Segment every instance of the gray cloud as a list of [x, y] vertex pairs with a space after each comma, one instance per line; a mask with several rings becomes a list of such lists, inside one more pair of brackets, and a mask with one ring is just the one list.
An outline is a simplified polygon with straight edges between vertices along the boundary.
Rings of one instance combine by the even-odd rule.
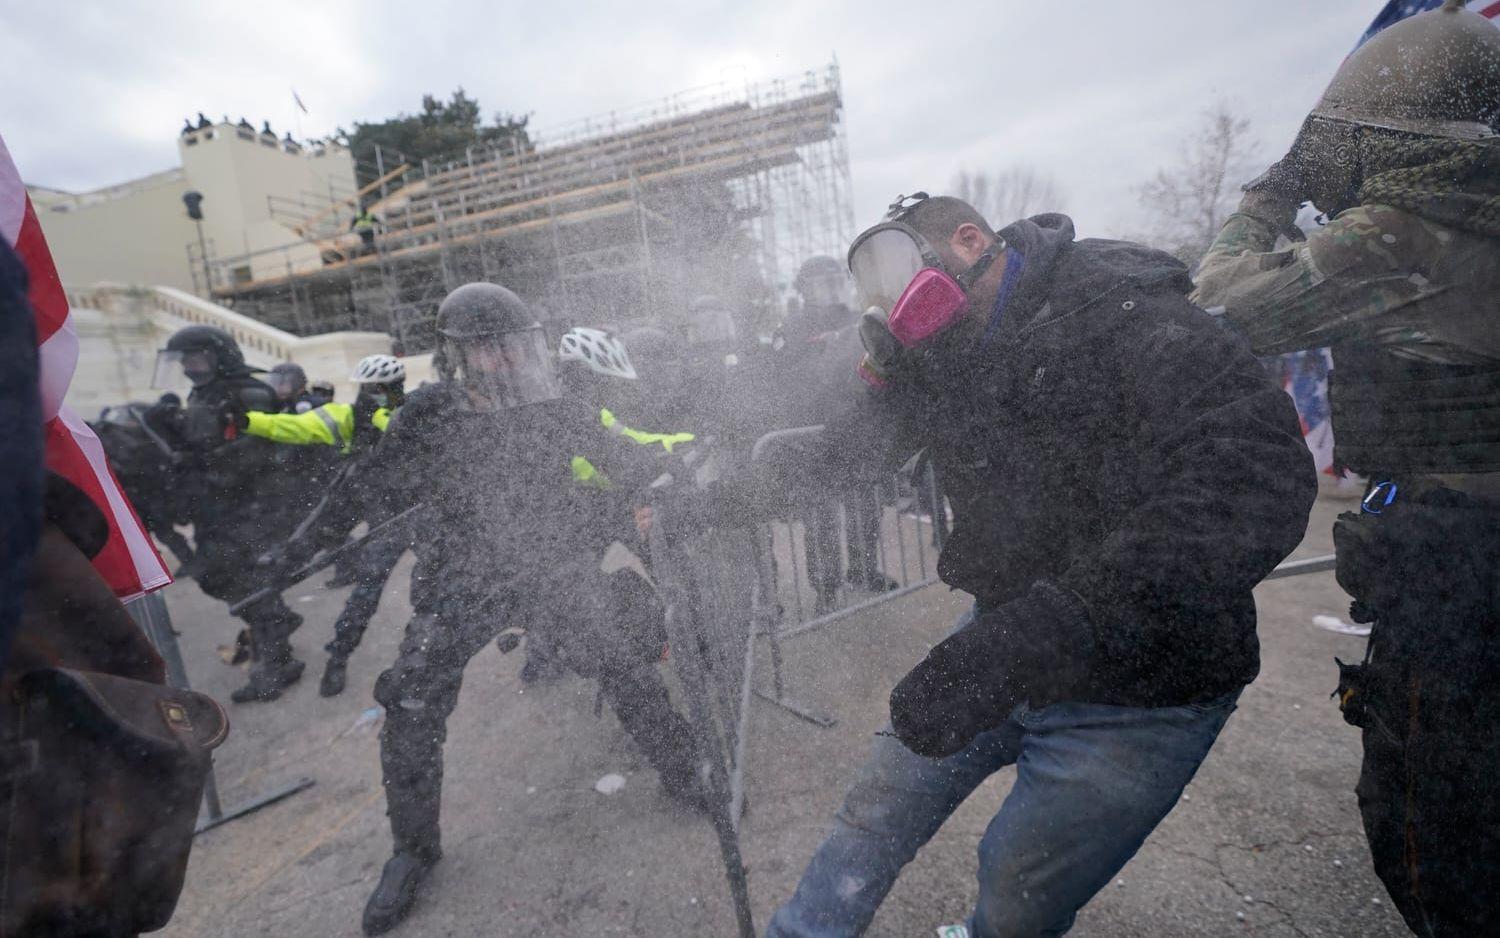
[[[444, 94], [461, 84], [490, 111], [531, 112], [540, 130], [654, 100], [694, 86], [792, 75], [839, 58], [859, 222], [871, 221], [897, 191], [944, 188], [958, 169], [1030, 163], [1055, 175], [1084, 234], [1130, 230], [1144, 218], [1132, 188], [1172, 158], [1202, 108], [1226, 98], [1251, 119], [1266, 162], [1278, 156], [1339, 62], [1381, 5], [1375, 0], [1314, 4], [1285, 0], [1233, 5], [1181, 0], [1151, 4], [1006, 2], [989, 5], [837, 1], [825, 3], [488, 4], [471, 0], [393, 4], [264, 0], [253, 4], [154, 2], [123, 4], [86, 0], [61, 6], [24, 5], [10, 11], [0, 53], [12, 70], [11, 93], [0, 104], [0, 129], [28, 181], [77, 189], [109, 184], [175, 165], [175, 131], [188, 113], [240, 116], [313, 135], [416, 107], [423, 91]], [[291, 103], [295, 86], [314, 113], [301, 118]]]

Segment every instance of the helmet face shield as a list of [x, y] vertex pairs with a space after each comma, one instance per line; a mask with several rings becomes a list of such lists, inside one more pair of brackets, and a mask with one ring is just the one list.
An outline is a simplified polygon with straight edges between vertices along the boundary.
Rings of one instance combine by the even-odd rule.
[[279, 371], [273, 370], [266, 375], [264, 380], [273, 390], [279, 399], [284, 401], [289, 399], [302, 389], [302, 384], [295, 373], [290, 371]]
[[151, 387], [158, 390], [178, 390], [184, 386], [184, 378], [195, 388], [211, 382], [218, 374], [218, 359], [210, 349], [195, 349], [184, 351], [163, 349], [158, 352]]
[[731, 345], [737, 340], [737, 330], [732, 316], [727, 309], [709, 308], [694, 313], [686, 325], [685, 332], [687, 342], [692, 345]]
[[809, 307], [830, 307], [847, 305], [848, 295], [848, 277], [842, 272], [829, 271], [808, 276], [802, 279], [799, 288], [803, 302]]
[[556, 399], [562, 396], [553, 352], [542, 327], [538, 325], [526, 329], [461, 340], [452, 340], [452, 356], [457, 367], [459, 381], [466, 387], [499, 407], [512, 408]]

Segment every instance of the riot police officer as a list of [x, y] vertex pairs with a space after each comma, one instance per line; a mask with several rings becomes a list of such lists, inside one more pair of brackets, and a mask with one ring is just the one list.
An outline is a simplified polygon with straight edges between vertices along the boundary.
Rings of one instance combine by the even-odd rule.
[[[363, 357], [349, 377], [359, 388], [353, 405], [329, 401], [305, 412], [271, 414], [251, 412], [238, 419], [240, 431], [292, 447], [334, 450], [347, 462], [307, 518], [299, 526], [308, 532], [284, 548], [287, 560], [340, 543], [362, 519], [376, 526], [389, 518], [380, 499], [369, 494], [381, 486], [380, 473], [369, 466], [371, 451], [405, 398], [405, 365], [397, 358], [383, 353]], [[321, 696], [337, 696], [345, 687], [348, 659], [359, 644], [367, 626], [377, 610], [384, 587], [407, 545], [393, 533], [369, 542], [363, 549], [346, 557], [351, 579], [355, 586], [335, 624], [335, 637], [325, 648], [329, 655], [320, 684]]]
[[569, 668], [599, 680], [604, 697], [654, 766], [668, 794], [694, 804], [699, 798], [697, 763], [687, 722], [673, 710], [654, 662], [661, 648], [638, 648], [620, 628], [597, 559], [632, 508], [631, 494], [656, 476], [657, 449], [633, 445], [603, 429], [591, 407], [561, 396], [553, 351], [525, 303], [508, 289], [489, 283], [470, 283], [455, 290], [439, 305], [436, 365], [441, 382], [413, 392], [377, 449], [394, 504], [424, 506], [414, 529], [413, 615], [395, 663], [376, 680], [376, 699], [387, 708], [380, 753], [395, 850], [363, 915], [368, 934], [382, 933], [406, 917], [430, 868], [440, 857], [439, 815], [445, 730], [468, 660], [509, 624], [545, 633]]
[[301, 366], [291, 362], [284, 362], [274, 365], [267, 373], [266, 382], [273, 390], [281, 405], [280, 410], [287, 413], [304, 413], [312, 409], [317, 403], [309, 390], [305, 371]]
[[[155, 383], [160, 387], [173, 382], [179, 369], [193, 385], [185, 406], [173, 415], [167, 434], [185, 455], [184, 481], [193, 491], [191, 517], [197, 549], [193, 573], [202, 591], [231, 605], [261, 587], [267, 572], [255, 563], [259, 555], [286, 535], [290, 517], [274, 444], [238, 433], [237, 422], [249, 411], [276, 410], [279, 406], [274, 390], [254, 376], [233, 336], [216, 327], [195, 324], [177, 331], [158, 354]], [[255, 659], [248, 684], [230, 695], [235, 702], [271, 700], [302, 676], [303, 663], [294, 658], [288, 637], [303, 621], [276, 596], [253, 604], [237, 613], [247, 625]]]
[[[1336, 462], [1368, 477], [1372, 485], [1361, 511], [1343, 514], [1335, 526], [1339, 582], [1355, 599], [1353, 615], [1374, 624], [1364, 665], [1342, 668], [1339, 699], [1346, 719], [1362, 729], [1364, 757], [1357, 793], [1377, 872], [1411, 928], [1423, 936], [1490, 934], [1500, 919], [1500, 892], [1494, 885], [1500, 854], [1495, 818], [1500, 815], [1500, 707], [1493, 689], [1500, 676], [1500, 645], [1493, 640], [1500, 609], [1495, 583], [1500, 567], [1500, 394], [1500, 142], [1493, 131], [1500, 112], [1500, 29], [1451, 1], [1383, 30], [1346, 59], [1285, 158], [1251, 185], [1196, 274], [1198, 303], [1222, 310], [1263, 354], [1330, 345], [1335, 366], [1330, 383]], [[1330, 217], [1328, 225], [1278, 248], [1300, 204], [1310, 201]]]

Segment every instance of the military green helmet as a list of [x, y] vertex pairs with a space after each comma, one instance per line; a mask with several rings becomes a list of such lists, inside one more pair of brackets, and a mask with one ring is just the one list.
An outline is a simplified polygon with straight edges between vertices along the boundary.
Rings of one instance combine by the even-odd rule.
[[1478, 139], [1494, 135], [1496, 118], [1500, 116], [1500, 28], [1481, 15], [1465, 10], [1459, 0], [1449, 0], [1439, 9], [1417, 14], [1382, 30], [1349, 56], [1339, 69], [1311, 115], [1385, 129], [1455, 139]]

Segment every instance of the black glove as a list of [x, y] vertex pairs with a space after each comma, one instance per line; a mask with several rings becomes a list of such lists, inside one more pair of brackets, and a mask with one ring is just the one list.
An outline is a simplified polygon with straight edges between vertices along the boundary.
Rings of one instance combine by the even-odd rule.
[[227, 402], [220, 408], [219, 417], [220, 423], [226, 427], [234, 427], [239, 433], [247, 430], [249, 422], [247, 413], [232, 402]]
[[1046, 582], [1038, 582], [1023, 596], [985, 614], [935, 647], [893, 690], [890, 697], [891, 722], [897, 737], [914, 753], [929, 758], [942, 758], [962, 750], [979, 734], [1000, 724], [1019, 703], [1035, 696], [1055, 701], [1078, 689], [1084, 681], [1093, 642], [1086, 609], [1077, 595]]
[[353, 406], [353, 419], [356, 435], [362, 428], [369, 427], [373, 428], [372, 419], [375, 413], [381, 408], [381, 404], [373, 396], [366, 394], [358, 394], [355, 399]]

